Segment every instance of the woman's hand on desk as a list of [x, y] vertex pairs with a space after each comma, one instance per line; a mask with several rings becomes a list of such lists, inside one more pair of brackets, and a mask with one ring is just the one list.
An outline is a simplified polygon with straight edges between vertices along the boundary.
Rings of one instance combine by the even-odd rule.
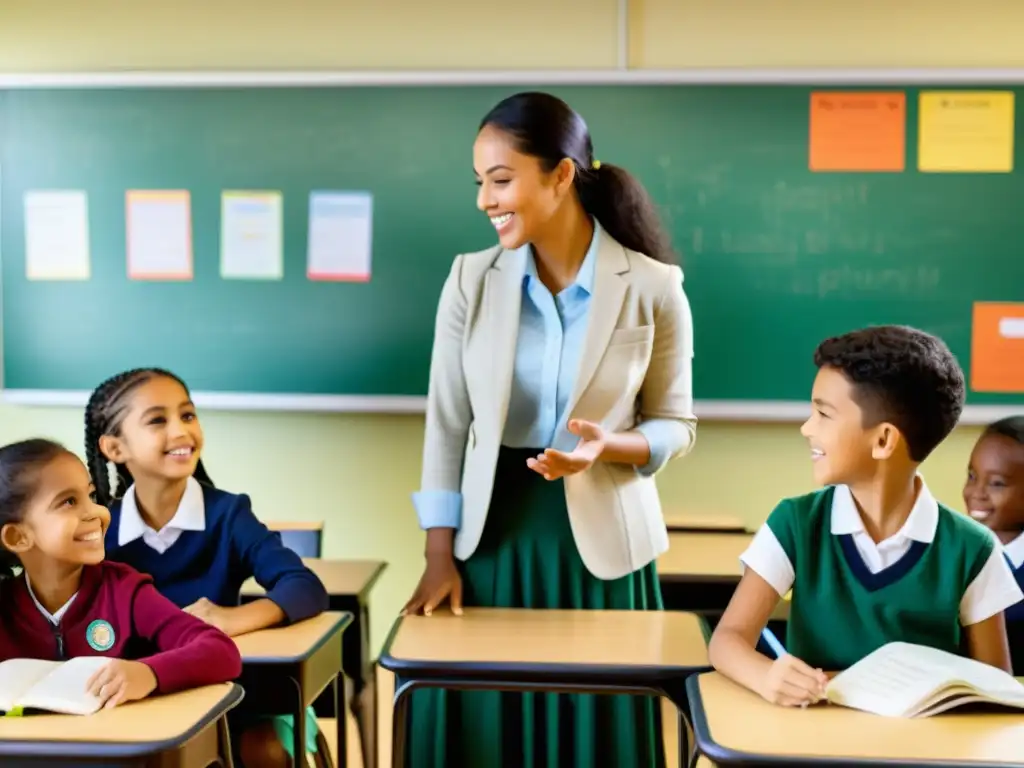
[[430, 616], [433, 610], [441, 605], [447, 597], [452, 611], [455, 615], [462, 615], [462, 582], [452, 554], [440, 553], [427, 553], [425, 570], [413, 596], [401, 611], [401, 615], [414, 615], [421, 612], [426, 616]]
[[600, 425], [591, 422], [575, 419], [568, 422], [568, 430], [581, 439], [572, 452], [568, 453], [549, 448], [538, 456], [527, 460], [528, 467], [548, 480], [554, 480], [584, 471], [599, 459], [605, 447], [605, 431]]
[[760, 693], [769, 702], [786, 706], [805, 706], [819, 702], [825, 697], [825, 689], [828, 683], [828, 676], [821, 670], [815, 669], [799, 659], [789, 654], [784, 654], [774, 661], [769, 668]]
[[88, 691], [99, 698], [102, 706], [108, 709], [115, 707], [123, 703], [143, 699], [156, 689], [157, 680], [151, 668], [144, 663], [115, 659], [94, 673], [86, 685]]

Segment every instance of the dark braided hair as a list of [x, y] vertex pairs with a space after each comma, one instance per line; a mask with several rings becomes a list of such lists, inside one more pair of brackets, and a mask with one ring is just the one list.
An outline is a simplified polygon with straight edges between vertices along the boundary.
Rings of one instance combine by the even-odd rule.
[[[134, 480], [126, 465], [115, 463], [116, 479], [111, 487], [107, 458], [99, 448], [100, 438], [105, 435], [120, 436], [120, 429], [130, 400], [129, 395], [143, 384], [155, 378], [167, 378], [177, 382], [188, 393], [189, 389], [182, 379], [169, 371], [159, 368], [148, 367], [128, 370], [111, 377], [99, 385], [90, 396], [85, 412], [85, 447], [87, 464], [96, 492], [97, 503], [107, 506], [121, 497]], [[215, 486], [200, 458], [193, 475], [196, 480], [211, 487]]]
[[[37, 491], [40, 470], [63, 454], [74, 455], [61, 444], [45, 439], [36, 438], [10, 444], [0, 448], [0, 529], [9, 524], [16, 524], [22, 522], [27, 505]], [[21, 566], [17, 556], [0, 544], [0, 581], [14, 576], [15, 569]]]

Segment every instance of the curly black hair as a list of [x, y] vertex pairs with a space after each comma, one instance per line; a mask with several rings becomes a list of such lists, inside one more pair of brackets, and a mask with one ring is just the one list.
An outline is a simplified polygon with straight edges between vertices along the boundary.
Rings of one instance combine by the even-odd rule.
[[985, 429], [982, 436], [996, 435], [1006, 437], [1024, 445], [1024, 415], [1017, 415], [1004, 418], [990, 424]]
[[[128, 370], [111, 377], [102, 383], [92, 392], [85, 410], [85, 443], [86, 461], [96, 492], [96, 502], [106, 507], [120, 497], [134, 481], [129, 469], [124, 464], [115, 464], [117, 476], [112, 487], [110, 483], [107, 458], [101, 451], [99, 445], [100, 438], [105, 435], [119, 436], [120, 428], [130, 401], [128, 396], [140, 386], [150, 380], [161, 377], [170, 379], [180, 384], [188, 394], [189, 389], [181, 378], [167, 370], [152, 367]], [[193, 475], [200, 483], [213, 487], [213, 483], [200, 459]]]
[[[34, 438], [13, 443], [0, 448], [0, 528], [9, 524], [19, 523], [23, 520], [26, 506], [37, 491], [40, 470], [61, 455], [74, 455], [62, 445], [56, 442], [40, 438]], [[0, 544], [0, 581], [12, 577], [20, 564], [18, 557]]]
[[819, 369], [826, 367], [840, 371], [853, 386], [853, 397], [863, 412], [865, 428], [887, 421], [896, 426], [904, 436], [912, 461], [921, 462], [945, 439], [957, 424], [964, 406], [966, 391], [964, 374], [952, 352], [942, 340], [921, 330], [902, 325], [883, 325], [865, 328], [827, 339], [820, 344], [814, 354], [814, 363]]

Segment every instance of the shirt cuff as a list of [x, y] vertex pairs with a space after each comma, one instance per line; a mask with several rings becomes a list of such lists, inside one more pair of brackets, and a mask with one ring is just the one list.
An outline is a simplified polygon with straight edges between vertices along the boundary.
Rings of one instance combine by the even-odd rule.
[[433, 528], [451, 528], [458, 529], [461, 523], [462, 507], [462, 495], [458, 492], [446, 490], [430, 490], [413, 493], [413, 502], [417, 512], [421, 529], [426, 530]]
[[644, 476], [653, 476], [665, 466], [675, 453], [684, 447], [689, 439], [689, 433], [687, 425], [673, 419], [654, 419], [642, 422], [634, 428], [643, 435], [648, 442], [650, 455], [648, 461], [645, 465], [637, 467], [637, 471]]

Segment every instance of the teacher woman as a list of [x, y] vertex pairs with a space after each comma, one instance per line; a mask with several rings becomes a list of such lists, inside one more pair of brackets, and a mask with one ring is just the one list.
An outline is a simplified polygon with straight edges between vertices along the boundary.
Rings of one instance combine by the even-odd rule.
[[[421, 489], [413, 498], [427, 540], [425, 573], [403, 613], [432, 613], [446, 598], [457, 615], [466, 606], [566, 609], [662, 609], [654, 560], [669, 545], [653, 474], [693, 445], [696, 422], [691, 408], [692, 319], [682, 280], [654, 207], [640, 183], [622, 169], [595, 160], [586, 123], [565, 102], [545, 93], [520, 93], [501, 102], [483, 119], [473, 148], [479, 206], [497, 230], [500, 246], [456, 257], [439, 299], [429, 384]], [[652, 697], [525, 694], [420, 690], [412, 693], [408, 763], [416, 768], [527, 766], [534, 768], [663, 766], [659, 706]]]

